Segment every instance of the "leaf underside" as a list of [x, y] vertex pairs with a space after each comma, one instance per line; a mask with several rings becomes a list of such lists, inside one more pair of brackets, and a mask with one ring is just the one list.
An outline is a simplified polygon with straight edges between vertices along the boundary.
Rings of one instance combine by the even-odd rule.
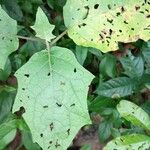
[[72, 52], [67, 49], [58, 47], [53, 47], [50, 51], [50, 59], [47, 51], [45, 50], [35, 54], [25, 65], [16, 72], [16, 76], [18, 80], [18, 91], [13, 109], [13, 111], [17, 111], [20, 107], [24, 107], [25, 111], [23, 117], [28, 125], [31, 131], [33, 138], [34, 142], [36, 142], [45, 150], [49, 149], [52, 150], [66, 150], [77, 133], [80, 128], [86, 124], [91, 123], [88, 112], [86, 99], [87, 99], [88, 86], [93, 78], [93, 75], [91, 74], [78, 64]]
[[0, 7], [0, 69], [4, 70], [5, 64], [9, 55], [10, 54], [18, 48], [18, 40], [14, 35], [18, 34], [17, 33], [17, 25], [16, 21], [9, 17], [5, 11]]
[[65, 24], [68, 29], [68, 33], [70, 37], [74, 40], [76, 44], [88, 47], [93, 47], [99, 49], [104, 52], [113, 51], [118, 50], [118, 42], [128, 43], [129, 42], [133, 42], [139, 39], [142, 39], [146, 41], [149, 40], [150, 34], [150, 24], [149, 13], [150, 9], [148, 1], [140, 0], [132, 0], [134, 1], [126, 0], [78, 0], [78, 2], [75, 0], [68, 0], [64, 8], [64, 16]]

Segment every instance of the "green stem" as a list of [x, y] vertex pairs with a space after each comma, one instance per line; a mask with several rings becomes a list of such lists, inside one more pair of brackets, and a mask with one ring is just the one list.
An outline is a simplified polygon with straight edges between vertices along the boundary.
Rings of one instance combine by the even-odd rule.
[[[13, 35], [15, 37], [20, 38], [18, 39], [23, 39], [31, 41], [39, 41], [45, 44], [45, 40], [44, 39], [36, 38], [28, 37], [17, 35]], [[53, 40], [51, 41], [53, 42], [47, 42], [49, 43], [49, 47], [51, 47], [64, 36], [67, 32], [67, 30], [66, 30], [63, 32]], [[12, 36], [12, 35], [10, 35], [0, 34], [1, 35], [7, 36], [9, 39], [9, 36]]]
[[58, 36], [51, 42], [50, 43], [50, 47], [51, 47], [64, 36], [67, 32], [67, 30], [66, 30], [63, 32]]
[[40, 41], [46, 43], [44, 42], [45, 40], [37, 38], [28, 37], [22, 36], [17, 35], [16, 37], [20, 39], [23, 39], [31, 41]]
[[[49, 43], [49, 47], [51, 47], [64, 36], [67, 32], [67, 30], [66, 30], [63, 32], [58, 36], [51, 42], [47, 42]], [[18, 35], [16, 36], [20, 39], [23, 39], [33, 41], [40, 41], [44, 43], [45, 43], [45, 40], [44, 39], [34, 38], [30, 37], [18, 36]]]

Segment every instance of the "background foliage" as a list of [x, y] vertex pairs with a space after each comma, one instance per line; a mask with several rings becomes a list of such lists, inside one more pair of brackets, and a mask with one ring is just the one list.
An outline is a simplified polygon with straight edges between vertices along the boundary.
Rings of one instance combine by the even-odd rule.
[[[126, 44], [124, 43], [119, 43], [119, 47], [117, 51], [114, 52], [104, 53], [94, 48], [88, 47], [84, 47], [76, 45], [73, 40], [69, 38], [67, 34], [59, 40], [55, 45], [67, 48], [71, 50], [80, 64], [81, 65], [95, 76], [94, 79], [89, 87], [88, 100], [88, 108], [93, 124], [87, 128], [96, 128], [100, 143], [106, 143], [115, 137], [120, 146], [119, 148], [123, 149], [120, 136], [126, 139], [136, 137], [135, 141], [124, 141], [128, 145], [138, 146], [139, 141], [146, 142], [146, 146], [149, 146], [149, 129], [150, 101], [150, 41], [146, 42], [142, 40]], [[19, 38], [19, 48], [12, 48], [12, 52], [9, 56], [6, 62], [2, 67], [0, 65], [0, 149], [7, 149], [14, 150], [18, 149], [33, 150], [40, 150], [40, 146], [32, 141], [32, 136], [30, 131], [23, 118], [21, 117], [23, 110], [14, 114], [12, 112], [12, 108], [18, 88], [18, 84], [14, 75], [16, 71], [29, 61], [29, 60], [35, 53], [40, 52], [47, 47], [43, 42], [23, 39]], [[10, 17], [17, 21], [17, 32], [18, 36], [31, 37], [35, 37], [36, 33], [36, 26], [34, 26], [38, 7], [40, 7], [48, 18], [49, 22], [55, 26], [55, 28], [50, 36], [56, 37], [66, 30], [63, 17], [63, 7], [67, 0], [13, 0], [14, 1], [6, 0], [0, 0], [0, 4]], [[123, 114], [123, 112], [127, 110], [131, 104], [127, 102], [130, 101], [139, 106], [145, 111], [137, 115], [132, 116], [132, 110], [129, 118], [128, 114]], [[111, 150], [112, 146], [116, 149], [115, 141], [111, 141], [105, 149]], [[126, 99], [124, 106], [124, 109], [119, 109], [118, 104], [122, 104], [122, 99]], [[87, 150], [91, 149], [91, 145], [86, 145], [80, 149]], [[142, 119], [145, 115], [148, 120], [143, 122]], [[0, 59], [1, 64], [3, 56], [1, 52]], [[4, 26], [0, 31], [5, 33]], [[139, 125], [142, 121], [143, 126]], [[145, 130], [145, 124], [148, 129]], [[39, 35], [42, 33], [39, 30]], [[136, 121], [137, 118], [141, 120]], [[51, 26], [49, 29], [54, 27]]]

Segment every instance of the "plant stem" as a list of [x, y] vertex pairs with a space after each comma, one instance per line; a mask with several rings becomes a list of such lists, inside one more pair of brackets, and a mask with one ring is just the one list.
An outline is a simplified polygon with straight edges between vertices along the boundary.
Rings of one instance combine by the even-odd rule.
[[[46, 44], [45, 41], [45, 39], [35, 38], [37, 37], [33, 38], [35, 37], [28, 37], [17, 35], [13, 35], [13, 36], [19, 38], [19, 39], [23, 39], [31, 41], [39, 41], [45, 44]], [[66, 30], [63, 32], [53, 40], [51, 41], [53, 42], [50, 42], [46, 41], [49, 43], [49, 47], [51, 47], [59, 40], [67, 33], [67, 30]], [[7, 35], [4, 34], [5, 37], [6, 36], [9, 38], [9, 36], [12, 36], [12, 35]], [[3, 35], [3, 34], [0, 34], [1, 35]]]
[[51, 42], [50, 43], [50, 47], [52, 47], [52, 45], [53, 45], [63, 37], [67, 32], [67, 30], [66, 30], [63, 32], [58, 36]]
[[21, 36], [17, 35], [17, 38], [22, 39], [33, 41], [41, 41], [45, 43], [44, 40], [36, 38], [29, 37]]
[[[67, 30], [66, 30], [63, 32], [53, 40], [51, 41], [53, 42], [50, 42], [46, 41], [48, 42], [50, 47], [51, 47], [64, 36], [67, 32]], [[46, 42], [44, 41], [46, 40], [37, 38], [27, 37], [21, 36], [17, 35], [17, 36], [19, 39], [23, 39], [33, 41], [40, 41], [44, 43]]]

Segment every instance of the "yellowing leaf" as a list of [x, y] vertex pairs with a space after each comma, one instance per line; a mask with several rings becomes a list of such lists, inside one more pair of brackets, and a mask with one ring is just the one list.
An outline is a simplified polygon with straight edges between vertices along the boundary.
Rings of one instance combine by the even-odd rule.
[[133, 150], [149, 150], [150, 148], [150, 137], [149, 137], [145, 135], [139, 134], [131, 134], [133, 135], [129, 135], [118, 137], [115, 139], [109, 142], [104, 148], [104, 150], [128, 150], [126, 149]]
[[64, 8], [64, 16], [65, 24], [68, 29], [68, 33], [70, 37], [74, 40], [76, 44], [81, 45], [87, 47], [93, 47], [99, 49], [104, 52], [113, 51], [118, 49], [118, 42], [122, 42], [126, 43], [129, 42], [133, 42], [139, 39], [142, 39], [146, 41], [150, 39], [150, 21], [149, 17], [150, 7], [148, 1], [138, 0], [77, 0], [79, 1], [73, 0], [68, 0]]
[[55, 26], [50, 24], [48, 20], [48, 19], [40, 7], [37, 12], [36, 18], [36, 22], [35, 22], [34, 26], [31, 27], [36, 31], [36, 36], [42, 39], [47, 39], [45, 40], [50, 41], [56, 37], [52, 34], [52, 32], [55, 27]]
[[[117, 106], [117, 109], [121, 116], [132, 123], [132, 124], [142, 127], [147, 130], [150, 130], [150, 118], [148, 114], [141, 108], [135, 104], [131, 102], [126, 100], [122, 100]], [[127, 107], [124, 107], [125, 106]], [[126, 109], [127, 108], [129, 109]]]
[[35, 54], [25, 65], [16, 72], [16, 76], [18, 80], [18, 84], [19, 86], [17, 96], [13, 107], [13, 111], [17, 111], [20, 107], [24, 107], [25, 111], [23, 117], [31, 130], [34, 142], [36, 142], [45, 150], [49, 149], [50, 150], [66, 150], [77, 133], [80, 128], [86, 124], [91, 123], [87, 107], [87, 103], [86, 99], [89, 85], [94, 76], [84, 69], [77, 61], [74, 56], [72, 52], [65, 48], [53, 47], [50, 51], [50, 55], [46, 50]]
[[8, 56], [14, 51], [18, 48], [18, 40], [15, 36], [17, 33], [17, 25], [16, 21], [10, 18], [4, 10], [0, 7], [0, 69], [2, 69], [3, 70], [5, 66]]

